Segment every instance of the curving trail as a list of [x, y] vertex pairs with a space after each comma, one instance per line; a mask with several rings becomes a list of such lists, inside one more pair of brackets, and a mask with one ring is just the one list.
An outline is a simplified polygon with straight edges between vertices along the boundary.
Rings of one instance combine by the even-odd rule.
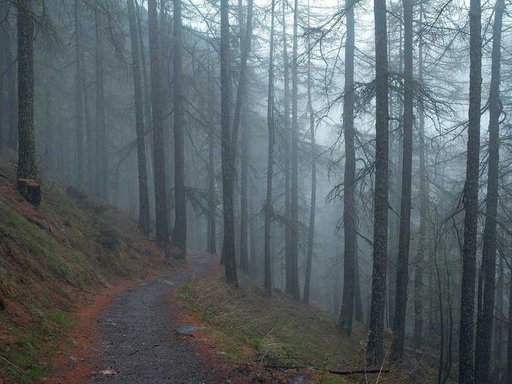
[[124, 384], [165, 383], [222, 383], [226, 380], [221, 373], [211, 369], [203, 357], [195, 351], [193, 344], [175, 336], [173, 331], [179, 326], [177, 309], [170, 303], [169, 296], [173, 290], [195, 275], [208, 272], [218, 261], [210, 255], [188, 255], [187, 260], [189, 265], [186, 269], [166, 277], [143, 283], [132, 289], [122, 293], [98, 320], [101, 336], [98, 354], [99, 358], [90, 383], [120, 383]]

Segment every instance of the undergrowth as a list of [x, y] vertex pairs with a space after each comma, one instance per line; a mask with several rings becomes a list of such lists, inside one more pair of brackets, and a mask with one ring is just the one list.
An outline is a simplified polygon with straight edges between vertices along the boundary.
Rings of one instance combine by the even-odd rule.
[[[58, 347], [74, 324], [70, 315], [77, 295], [84, 291], [95, 291], [123, 278], [143, 277], [149, 270], [161, 269], [163, 261], [155, 246], [139, 234], [134, 223], [112, 208], [85, 196], [67, 192], [55, 187], [43, 186], [43, 197], [41, 205], [37, 210], [21, 199], [14, 187], [11, 179], [0, 182], [0, 381], [24, 383], [44, 378], [52, 371], [48, 359]], [[5, 164], [0, 164], [1, 172], [6, 172]]]

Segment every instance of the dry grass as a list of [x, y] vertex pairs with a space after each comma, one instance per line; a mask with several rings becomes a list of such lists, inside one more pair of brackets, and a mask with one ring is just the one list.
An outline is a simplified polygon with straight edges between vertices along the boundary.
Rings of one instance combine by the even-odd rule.
[[352, 337], [347, 337], [337, 332], [335, 318], [317, 309], [307, 307], [276, 291], [271, 298], [265, 298], [262, 289], [247, 278], [242, 275], [239, 290], [234, 290], [225, 285], [221, 276], [210, 276], [189, 283], [179, 291], [178, 298], [193, 316], [207, 325], [207, 333], [220, 344], [218, 348], [225, 352], [228, 359], [235, 364], [260, 366], [305, 367], [313, 368], [317, 374], [315, 381], [325, 383], [343, 383], [347, 380], [365, 383], [429, 383], [433, 373], [427, 370], [416, 361], [410, 360], [404, 369], [393, 369], [391, 374], [371, 375], [356, 375], [342, 377], [326, 373], [326, 369], [338, 369], [342, 370], [361, 369], [365, 367], [365, 353], [366, 327], [357, 323]]

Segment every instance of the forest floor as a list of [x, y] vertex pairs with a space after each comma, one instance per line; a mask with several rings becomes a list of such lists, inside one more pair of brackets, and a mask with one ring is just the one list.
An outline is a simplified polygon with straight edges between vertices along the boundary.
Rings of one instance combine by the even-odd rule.
[[433, 373], [421, 356], [409, 358], [405, 368], [388, 373], [361, 375], [333, 375], [328, 370], [364, 369], [364, 344], [367, 328], [357, 323], [352, 338], [344, 337], [337, 331], [334, 318], [312, 305], [308, 307], [277, 291], [267, 299], [259, 286], [241, 273], [239, 291], [225, 286], [216, 256], [189, 254], [186, 261], [167, 265], [157, 247], [138, 232], [134, 222], [108, 205], [73, 190], [50, 184], [43, 185], [42, 205], [36, 209], [22, 199], [15, 189], [13, 164], [0, 157], [0, 345], [0, 384], [44, 382], [52, 384], [84, 383], [240, 383], [288, 383], [292, 384], [361, 382], [370, 383], [429, 383]]

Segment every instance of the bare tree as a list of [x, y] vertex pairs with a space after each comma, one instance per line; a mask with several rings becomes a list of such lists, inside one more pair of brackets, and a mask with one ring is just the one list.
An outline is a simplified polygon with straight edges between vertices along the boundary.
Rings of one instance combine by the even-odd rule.
[[182, 67], [183, 55], [182, 19], [181, 12], [182, 11], [181, 0], [174, 0], [173, 26], [174, 36], [173, 34], [174, 47], [173, 58], [174, 62], [173, 71], [173, 88], [174, 108], [173, 112], [174, 120], [174, 163], [175, 169], [174, 173], [175, 179], [175, 222], [172, 239], [175, 246], [180, 248], [175, 256], [178, 258], [185, 258], [187, 241], [187, 224], [185, 174], [185, 144], [184, 140], [185, 118], [183, 104], [185, 96], [184, 94], [183, 73]]
[[387, 243], [388, 216], [388, 89], [387, 31], [386, 14], [386, 5], [385, 0], [374, 0], [375, 37], [376, 97], [376, 151], [375, 156], [376, 168], [374, 195], [374, 223], [373, 246], [373, 265], [371, 302], [369, 320], [369, 333], [366, 358], [368, 365], [380, 364], [384, 357], [384, 318], [386, 283]]
[[396, 296], [393, 320], [393, 340], [391, 350], [391, 360], [396, 361], [401, 359], [404, 353], [405, 331], [409, 268], [410, 225], [411, 217], [411, 203], [413, 126], [414, 119], [413, 112], [413, 98], [414, 94], [413, 85], [413, 16], [414, 0], [403, 0], [404, 28], [404, 99], [403, 134], [402, 188], [401, 195], [400, 224], [396, 281]]
[[142, 233], [149, 235], [150, 231], [150, 220], [147, 173], [145, 139], [143, 94], [141, 74], [140, 57], [134, 1], [132, 0], [127, 0], [128, 15], [131, 43], [132, 67], [132, 72], [134, 87], [134, 100], [137, 150], [138, 170], [139, 194], [139, 215], [138, 226]]
[[225, 279], [228, 284], [238, 287], [235, 249], [234, 216], [233, 198], [234, 190], [233, 186], [234, 174], [232, 155], [233, 153], [231, 146], [232, 141], [230, 125], [231, 113], [231, 66], [229, 12], [229, 0], [221, 0], [221, 39], [220, 56], [221, 78], [221, 124], [222, 128], [221, 137], [222, 167], [224, 234], [222, 254], [225, 270]]
[[156, 223], [156, 240], [159, 245], [163, 247], [167, 246], [168, 236], [168, 221], [166, 191], [165, 158], [161, 101], [162, 93], [160, 71], [160, 51], [159, 34], [157, 18], [157, 4], [156, 0], [148, 0], [149, 43], [151, 75], [151, 99], [153, 128], [154, 164], [155, 201]]
[[273, 169], [274, 161], [274, 146], [275, 138], [274, 115], [274, 43], [275, 7], [275, 0], [272, 0], [271, 7], [271, 20], [270, 45], [268, 82], [267, 111], [268, 141], [267, 174], [267, 183], [265, 207], [265, 230], [264, 267], [264, 289], [267, 296], [271, 296], [272, 286], [271, 263], [271, 226], [273, 213], [272, 198]]
[[344, 265], [343, 296], [339, 321], [339, 328], [349, 336], [352, 331], [352, 327], [354, 303], [354, 285], [357, 244], [355, 195], [356, 173], [356, 165], [354, 119], [354, 61], [355, 39], [354, 2], [351, 0], [346, 0], [346, 23], [345, 60], [345, 71], [343, 117], [343, 121], [345, 148], [344, 196], [343, 202], [344, 246]]
[[474, 307], [477, 236], [478, 199], [479, 166], [480, 152], [480, 119], [481, 97], [481, 61], [482, 57], [481, 34], [481, 7], [480, 0], [471, 0], [469, 13], [470, 31], [470, 73], [469, 96], [469, 117], [467, 151], [467, 158], [466, 179], [463, 194], [463, 201], [465, 213], [464, 222], [464, 236], [462, 254], [462, 270], [461, 303], [459, 345], [459, 384], [474, 383]]
[[490, 382], [490, 371], [492, 336], [493, 330], [496, 275], [496, 249], [497, 245], [496, 224], [498, 201], [499, 155], [499, 119], [502, 112], [502, 105], [500, 95], [501, 45], [502, 21], [505, 5], [504, 0], [497, 0], [494, 9], [494, 16], [491, 79], [489, 98], [489, 143], [488, 174], [485, 223], [483, 238], [482, 267], [480, 271], [481, 277], [478, 288], [479, 292], [478, 296], [482, 301], [478, 303], [476, 335], [475, 366], [475, 376], [476, 382], [481, 383]]

